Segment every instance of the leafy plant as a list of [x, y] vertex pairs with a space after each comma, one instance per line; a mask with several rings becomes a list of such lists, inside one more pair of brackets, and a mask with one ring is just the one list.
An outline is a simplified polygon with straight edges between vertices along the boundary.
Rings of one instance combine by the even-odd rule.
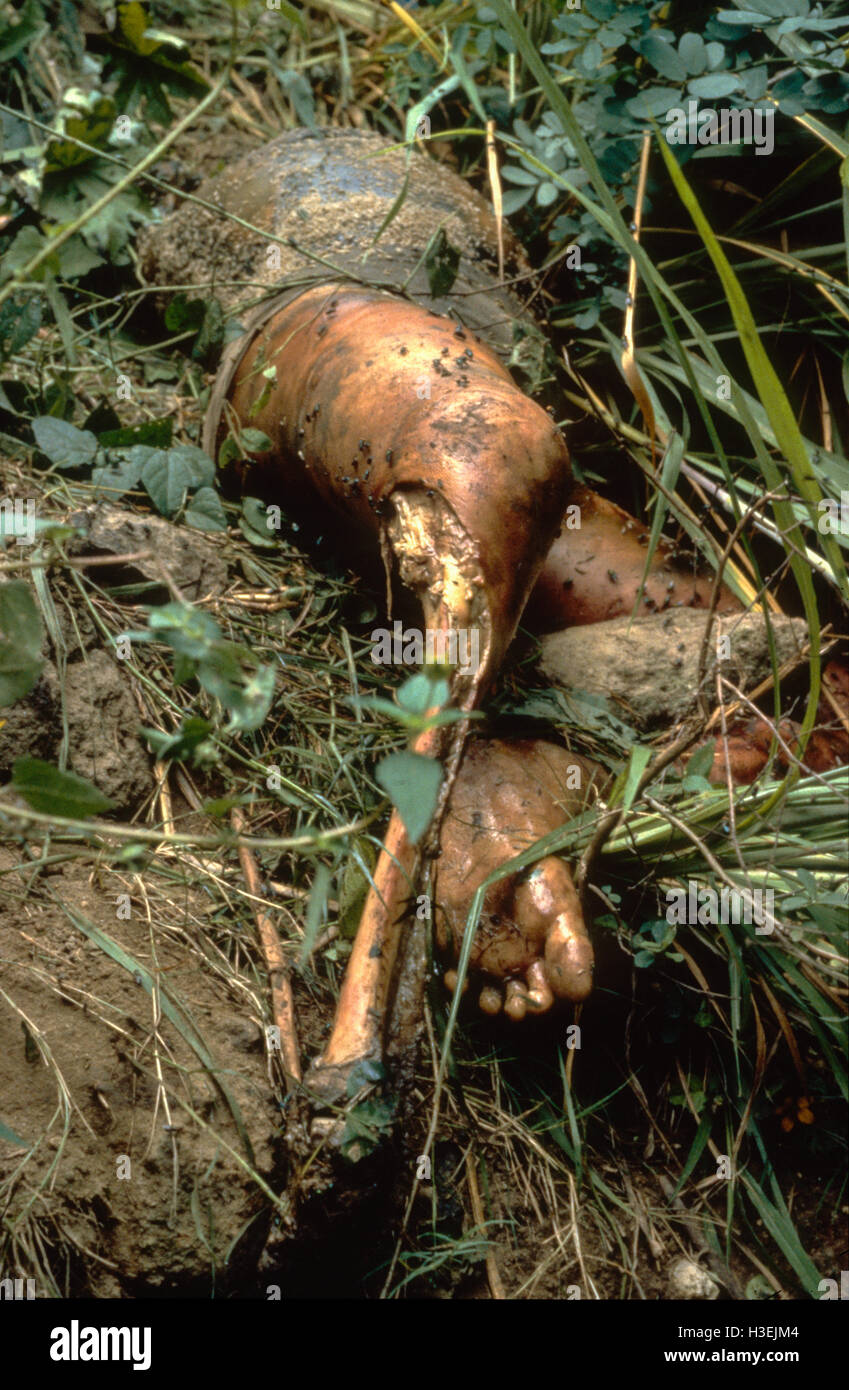
[[[434, 759], [407, 750], [388, 755], [376, 767], [375, 776], [399, 812], [412, 844], [416, 844], [424, 834], [436, 809], [442, 778], [441, 765]], [[438, 667], [431, 666], [408, 678], [396, 693], [397, 705], [380, 697], [360, 697], [355, 703], [361, 708], [369, 708], [387, 713], [413, 736], [430, 728], [452, 723], [470, 717], [459, 710], [446, 707], [450, 692], [449, 683]]]
[[[240, 644], [225, 640], [218, 625], [210, 615], [185, 603], [174, 602], [150, 610], [148, 631], [128, 634], [133, 641], [163, 641], [176, 653], [174, 676], [176, 684], [184, 684], [194, 679], [211, 695], [231, 712], [225, 732], [254, 730], [260, 727], [267, 715], [274, 695], [275, 667], [262, 665], [253, 653]], [[204, 738], [207, 731], [197, 724], [190, 729], [183, 725], [180, 737], [182, 746], [196, 747]]]
[[31, 690], [40, 676], [44, 664], [41, 655], [44, 634], [40, 615], [29, 586], [23, 581], [13, 581], [0, 584], [0, 708], [14, 704]]
[[144, 443], [130, 443], [130, 439], [150, 437], [150, 425], [122, 431], [107, 430], [97, 436], [89, 430], [82, 430], [62, 419], [47, 416], [34, 419], [32, 426], [37, 446], [59, 470], [76, 470], [90, 477], [97, 494], [115, 501], [141, 483], [157, 510], [166, 517], [173, 517], [185, 508], [184, 519], [198, 529], [216, 531], [226, 529], [227, 520], [218, 495], [213, 486], [216, 466], [198, 446], [184, 444], [170, 445], [170, 425], [163, 432], [170, 446], [163, 448]]

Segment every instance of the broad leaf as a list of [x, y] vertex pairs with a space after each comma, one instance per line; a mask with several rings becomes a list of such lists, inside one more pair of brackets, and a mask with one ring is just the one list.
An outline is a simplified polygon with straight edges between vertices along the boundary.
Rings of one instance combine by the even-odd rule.
[[32, 426], [38, 448], [60, 469], [83, 468], [94, 460], [98, 445], [95, 435], [88, 431], [80, 430], [66, 421], [49, 416], [33, 419]]
[[427, 829], [435, 810], [442, 778], [442, 767], [437, 761], [408, 751], [389, 755], [380, 762], [375, 771], [376, 779], [388, 794], [402, 819], [411, 844], [416, 845]]
[[86, 779], [71, 772], [64, 772], [40, 759], [27, 757], [17, 760], [13, 765], [12, 786], [36, 812], [72, 819], [84, 819], [112, 809], [114, 803]]

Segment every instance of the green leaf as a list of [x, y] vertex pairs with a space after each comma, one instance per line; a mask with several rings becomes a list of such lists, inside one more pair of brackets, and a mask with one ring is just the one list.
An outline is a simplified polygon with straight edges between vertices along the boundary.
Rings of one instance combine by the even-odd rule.
[[423, 716], [431, 709], [444, 707], [450, 696], [449, 682], [442, 677], [436, 677], [432, 671], [423, 671], [408, 678], [397, 692], [398, 705], [410, 713]]
[[768, 70], [766, 65], [752, 68], [741, 74], [744, 94], [749, 102], [757, 102], [766, 94], [768, 83]]
[[680, 89], [673, 87], [651, 86], [644, 88], [625, 103], [626, 109], [631, 115], [638, 119], [644, 119], [647, 114], [654, 115], [665, 115], [669, 109], [680, 105], [681, 97]]
[[43, 668], [43, 661], [40, 655], [44, 632], [39, 611], [28, 585], [23, 580], [13, 580], [0, 586], [0, 708], [11, 705], [30, 691], [38, 679]]
[[297, 963], [301, 968], [306, 964], [318, 938], [320, 929], [325, 919], [331, 879], [331, 870], [324, 864], [319, 864], [316, 870], [315, 878], [308, 899], [304, 925], [304, 933]]
[[745, 1298], [750, 1301], [772, 1301], [776, 1296], [776, 1292], [769, 1280], [763, 1274], [756, 1274], [747, 1281], [745, 1288]]
[[113, 808], [114, 803], [86, 779], [70, 772], [63, 772], [51, 764], [39, 759], [26, 757], [18, 760], [13, 765], [12, 786], [36, 812], [72, 819], [85, 819]]
[[242, 504], [242, 514], [238, 523], [241, 531], [253, 545], [269, 549], [276, 548], [279, 543], [277, 529], [268, 524], [271, 517], [266, 503], [252, 497], [244, 497]]
[[795, 1272], [809, 1297], [816, 1297], [821, 1275], [803, 1247], [781, 1193], [777, 1188], [777, 1184], [773, 1184], [773, 1192], [776, 1199], [775, 1204], [770, 1200], [749, 1172], [744, 1171], [739, 1175], [751, 1200], [770, 1234]]
[[176, 733], [170, 735], [158, 730], [143, 727], [140, 731], [147, 740], [158, 759], [184, 760], [197, 750], [212, 731], [213, 726], [206, 720], [199, 716], [189, 716], [183, 720]]
[[37, 333], [42, 321], [42, 309], [40, 297], [37, 293], [29, 294], [22, 292], [14, 294], [0, 309], [0, 359], [5, 360], [20, 351]]
[[119, 451], [109, 457], [109, 462], [93, 468], [91, 480], [96, 489], [96, 497], [116, 500], [137, 485], [147, 460], [154, 451], [143, 444], [130, 449], [125, 453]]
[[165, 419], [146, 421], [134, 426], [97, 430], [98, 441], [101, 446], [108, 449], [128, 449], [138, 445], [153, 448], [170, 448], [172, 441], [173, 429], [172, 420]]
[[273, 447], [273, 442], [266, 434], [255, 428], [248, 427], [240, 431], [239, 442], [245, 451], [254, 454], [261, 454], [269, 452]]
[[740, 90], [742, 85], [742, 80], [738, 75], [724, 71], [710, 74], [700, 77], [692, 78], [687, 85], [688, 92], [693, 96], [698, 98], [709, 99], [724, 97]]
[[549, 206], [555, 202], [560, 195], [560, 190], [554, 184], [549, 181], [543, 181], [538, 186], [536, 194], [536, 201], [538, 206], [543, 207]]
[[[4, 252], [2, 264], [3, 279], [18, 272], [37, 254], [42, 251], [48, 240], [35, 227], [29, 226], [21, 229]], [[55, 274], [59, 269], [59, 257], [54, 253], [32, 275], [33, 280], [42, 280], [47, 270]]]
[[154, 637], [165, 641], [177, 652], [191, 660], [206, 657], [212, 644], [221, 639], [220, 627], [209, 614], [188, 604], [175, 601], [150, 610], [148, 616], [149, 627]]
[[205, 301], [196, 298], [190, 299], [184, 293], [178, 293], [167, 305], [164, 316], [165, 327], [171, 332], [177, 333], [186, 330], [198, 331], [202, 325], [205, 313]]
[[[624, 814], [629, 810], [636, 796], [640, 780], [651, 758], [651, 749], [641, 745], [637, 745], [631, 749], [627, 770], [618, 777], [614, 792], [624, 783], [621, 803]], [[613, 792], [610, 800], [615, 801]]]
[[200, 488], [193, 497], [185, 513], [185, 521], [195, 528], [207, 531], [222, 531], [227, 529], [227, 518], [220, 499], [214, 488], [206, 486]]
[[677, 1196], [697, 1164], [709, 1140], [715, 1115], [710, 1107], [706, 1107], [701, 1117], [698, 1129], [684, 1165], [679, 1174], [673, 1196]]
[[191, 352], [192, 360], [203, 363], [214, 360], [223, 344], [225, 333], [225, 317], [223, 309], [219, 301], [214, 298], [206, 302], [203, 318]]
[[362, 913], [377, 855], [373, 843], [361, 836], [355, 842], [350, 856], [341, 875], [338, 893], [339, 910], [338, 915], [340, 933], [345, 940], [352, 941], [356, 934]]
[[662, 38], [657, 33], [651, 32], [641, 40], [639, 47], [642, 54], [663, 77], [675, 82], [681, 82], [687, 79], [688, 71], [686, 63], [672, 45], [671, 41]]
[[686, 769], [686, 777], [706, 778], [713, 766], [714, 748], [712, 744], [707, 744], [703, 747], [698, 749], [687, 762]]
[[95, 251], [88, 247], [81, 236], [74, 236], [59, 249], [59, 273], [63, 280], [76, 279], [81, 278], [94, 268], [103, 264], [103, 258]]
[[346, 1093], [349, 1098], [353, 1098], [357, 1092], [367, 1086], [377, 1084], [386, 1079], [386, 1072], [383, 1063], [377, 1060], [366, 1057], [354, 1063], [349, 1074], [346, 1084]]
[[[261, 727], [269, 712], [275, 692], [276, 669], [273, 665], [261, 666], [252, 674], [244, 678], [240, 687], [229, 702], [230, 718], [226, 727], [227, 732], [238, 731], [251, 732]], [[199, 669], [199, 678], [205, 683], [205, 665]]]
[[55, 466], [61, 469], [81, 468], [91, 464], [95, 457], [98, 445], [95, 435], [88, 431], [80, 430], [66, 421], [49, 416], [33, 419], [32, 428], [38, 447]]
[[576, 63], [587, 75], [595, 76], [603, 60], [604, 52], [600, 43], [596, 39], [591, 39], [578, 56]]
[[21, 54], [33, 39], [49, 28], [45, 20], [44, 10], [37, 0], [26, 0], [25, 4], [16, 12], [7, 8], [6, 13], [15, 15], [16, 22], [12, 24], [7, 22], [0, 27], [0, 61], [5, 63]]
[[352, 1163], [365, 1158], [377, 1148], [382, 1138], [390, 1132], [395, 1109], [395, 1102], [382, 1098], [369, 1098], [346, 1113], [345, 1127], [340, 1142], [340, 1153]]
[[141, 480], [158, 511], [163, 515], [171, 517], [178, 511], [188, 489], [208, 485], [213, 481], [215, 469], [211, 460], [199, 447], [182, 445], [166, 450], [153, 450], [142, 471]]
[[442, 768], [438, 761], [406, 751], [389, 755], [379, 763], [375, 771], [376, 780], [386, 791], [400, 815], [412, 845], [417, 844], [427, 829], [435, 810], [442, 778]]
[[686, 68], [686, 75], [693, 76], [699, 76], [704, 72], [708, 62], [708, 55], [704, 41], [699, 34], [690, 32], [684, 34], [680, 40], [678, 50], [682, 61]]

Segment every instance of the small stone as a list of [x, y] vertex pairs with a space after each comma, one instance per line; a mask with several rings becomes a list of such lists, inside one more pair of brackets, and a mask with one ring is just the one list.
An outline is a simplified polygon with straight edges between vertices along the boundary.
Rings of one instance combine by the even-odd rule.
[[674, 1262], [669, 1271], [670, 1294], [672, 1298], [713, 1301], [719, 1296], [719, 1287], [710, 1274], [689, 1258], [680, 1258]]

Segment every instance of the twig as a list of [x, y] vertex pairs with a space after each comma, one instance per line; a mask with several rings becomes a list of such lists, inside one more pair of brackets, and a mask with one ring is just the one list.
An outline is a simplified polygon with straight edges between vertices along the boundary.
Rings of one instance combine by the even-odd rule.
[[[485, 1214], [477, 1181], [476, 1166], [470, 1149], [466, 1151], [466, 1173], [474, 1223], [482, 1231], [485, 1226]], [[506, 1296], [493, 1249], [488, 1249], [486, 1257], [487, 1276], [492, 1299], [503, 1300]]]
[[[254, 908], [254, 917], [271, 988], [273, 1017], [280, 1034], [280, 1047], [287, 1089], [291, 1090], [302, 1079], [292, 991], [287, 965], [278, 933], [269, 916], [261, 908]], [[261, 896], [261, 882], [255, 859], [247, 845], [241, 843], [238, 850], [240, 863], [249, 891], [255, 897]], [[245, 829], [245, 819], [238, 807], [232, 809], [230, 820], [237, 835]]]

